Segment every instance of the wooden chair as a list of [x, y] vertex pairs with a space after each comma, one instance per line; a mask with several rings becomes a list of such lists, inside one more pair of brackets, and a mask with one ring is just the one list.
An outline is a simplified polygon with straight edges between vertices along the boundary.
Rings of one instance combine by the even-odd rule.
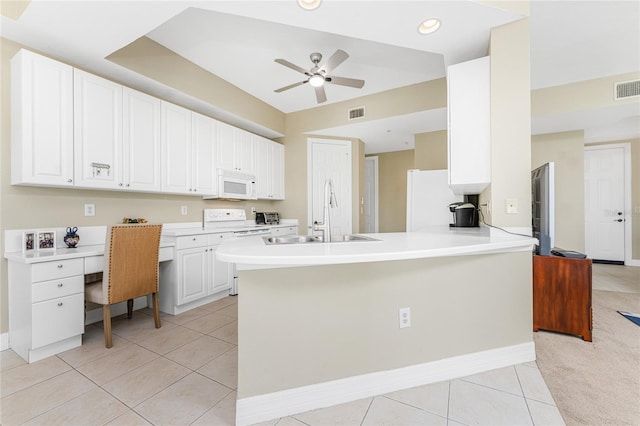
[[102, 280], [91, 283], [85, 286], [85, 301], [91, 302], [103, 305], [103, 315], [105, 342], [107, 348], [112, 348], [111, 311], [111, 304], [127, 301], [127, 313], [129, 320], [132, 316], [133, 299], [150, 294], [152, 295], [155, 328], [161, 328], [158, 295], [159, 269], [158, 262], [160, 241], [162, 225], [143, 224], [141, 225], [118, 225], [108, 226], [104, 254], [105, 265]]

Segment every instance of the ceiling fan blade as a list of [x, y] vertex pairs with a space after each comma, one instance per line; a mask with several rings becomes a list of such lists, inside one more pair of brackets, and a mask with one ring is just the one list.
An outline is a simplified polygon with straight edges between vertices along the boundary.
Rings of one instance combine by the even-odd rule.
[[363, 88], [365, 81], [357, 79], [340, 77], [336, 77], [332, 76], [333, 77], [328, 77], [324, 80], [330, 83], [340, 85], [357, 88]]
[[323, 71], [326, 75], [334, 69], [349, 57], [347, 53], [340, 49], [338, 49], [319, 69], [319, 71]]
[[306, 81], [297, 82], [287, 86], [277, 89], [274, 90], [274, 92], [279, 93], [285, 91], [303, 84], [307, 82], [309, 80], [304, 80]]
[[307, 75], [308, 71], [284, 59], [275, 59], [274, 61], [280, 64], [285, 66], [302, 73]]
[[325, 90], [323, 86], [318, 86], [320, 87], [315, 87], [315, 91], [317, 100], [318, 103], [322, 103], [326, 101], [327, 100]]

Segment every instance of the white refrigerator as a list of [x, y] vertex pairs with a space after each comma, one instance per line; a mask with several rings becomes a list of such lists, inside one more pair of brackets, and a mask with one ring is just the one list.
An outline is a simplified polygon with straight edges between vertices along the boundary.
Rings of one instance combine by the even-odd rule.
[[448, 182], [448, 172], [445, 168], [444, 170], [430, 170], [426, 171], [416, 170], [408, 170], [407, 179], [407, 211], [406, 232], [416, 231], [430, 226], [447, 225], [453, 222], [453, 215], [449, 210], [448, 206], [450, 203], [463, 201], [463, 196], [454, 194], [449, 187]]

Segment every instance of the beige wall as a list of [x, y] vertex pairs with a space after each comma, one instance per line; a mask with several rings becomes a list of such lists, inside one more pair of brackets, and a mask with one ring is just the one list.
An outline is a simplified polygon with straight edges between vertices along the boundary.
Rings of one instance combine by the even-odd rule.
[[404, 232], [406, 228], [407, 180], [407, 171], [414, 168], [414, 150], [406, 150], [394, 152], [375, 154], [378, 158], [378, 198], [379, 206], [378, 210], [379, 232]]
[[[491, 29], [490, 41], [491, 91], [491, 186], [481, 194], [480, 204], [490, 203], [491, 211], [484, 210], [484, 215], [487, 222], [500, 227], [531, 228], [531, 193], [530, 180], [531, 152], [530, 60], [529, 18]], [[517, 198], [519, 208], [517, 214], [506, 214], [506, 198]]]
[[[239, 322], [238, 399], [375, 372], [384, 371], [435, 361], [459, 355], [532, 342], [531, 254], [527, 252], [510, 253], [380, 262], [249, 271], [240, 271], [239, 284], [242, 294], [238, 306], [239, 316], [245, 320]], [[411, 308], [411, 328], [398, 329], [398, 309]]]
[[532, 136], [531, 159], [531, 166], [532, 170], [550, 161], [554, 161], [555, 179], [555, 246], [569, 250], [584, 251], [584, 234], [585, 228], [584, 205], [584, 131], [573, 131], [560, 133]]
[[442, 130], [433, 132], [417, 134], [415, 136], [415, 169], [424, 170], [439, 170], [448, 168], [448, 151], [447, 130]]

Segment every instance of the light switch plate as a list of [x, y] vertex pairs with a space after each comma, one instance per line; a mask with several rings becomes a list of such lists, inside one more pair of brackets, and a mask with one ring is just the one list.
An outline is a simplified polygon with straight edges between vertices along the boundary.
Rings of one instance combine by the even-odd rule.
[[84, 215], [87, 216], [95, 216], [95, 204], [84, 204]]

